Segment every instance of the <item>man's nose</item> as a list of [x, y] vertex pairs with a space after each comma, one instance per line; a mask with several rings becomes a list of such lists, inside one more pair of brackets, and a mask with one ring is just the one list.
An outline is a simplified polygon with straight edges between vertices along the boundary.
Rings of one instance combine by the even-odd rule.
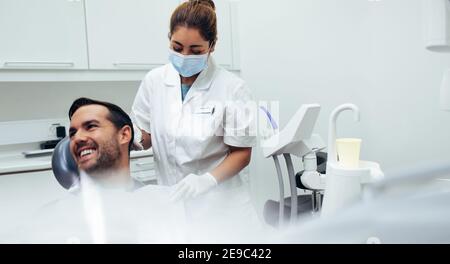
[[74, 135], [73, 133], [71, 140], [75, 143], [76, 146], [79, 142], [80, 143], [87, 141], [87, 134], [85, 132], [81, 131], [77, 131]]

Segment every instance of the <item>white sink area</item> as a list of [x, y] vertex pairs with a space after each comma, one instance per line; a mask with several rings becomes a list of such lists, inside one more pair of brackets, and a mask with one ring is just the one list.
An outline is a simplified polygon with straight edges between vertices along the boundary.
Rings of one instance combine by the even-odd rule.
[[47, 156], [43, 156], [30, 158], [26, 158], [21, 154], [12, 156], [4, 157], [0, 160], [0, 174], [9, 173], [13, 173], [25, 171], [43, 170], [51, 168], [51, 155]]
[[[30, 157], [26, 157], [21, 153], [15, 153], [15, 154], [0, 156], [0, 176], [3, 174], [7, 174], [23, 172], [41, 170], [51, 170], [51, 162], [52, 156], [50, 155]], [[130, 158], [136, 158], [152, 156], [153, 155], [152, 150], [147, 150], [145, 151], [131, 151]]]

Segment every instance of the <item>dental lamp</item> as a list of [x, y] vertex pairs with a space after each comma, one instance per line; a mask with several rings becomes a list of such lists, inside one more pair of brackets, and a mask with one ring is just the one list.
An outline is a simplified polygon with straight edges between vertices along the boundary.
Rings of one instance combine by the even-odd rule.
[[450, 0], [423, 0], [423, 4], [425, 28], [426, 48], [431, 51], [438, 52], [450, 52]]
[[[431, 51], [436, 52], [450, 52], [450, 0], [423, 0], [424, 8], [424, 17], [426, 33], [426, 48]], [[442, 81], [440, 92], [440, 108], [445, 111], [450, 111], [450, 69], [445, 71]]]

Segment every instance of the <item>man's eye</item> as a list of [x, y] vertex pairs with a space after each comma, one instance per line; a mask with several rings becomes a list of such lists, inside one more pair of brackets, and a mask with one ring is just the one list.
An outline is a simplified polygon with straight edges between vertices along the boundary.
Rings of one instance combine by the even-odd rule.
[[183, 49], [182, 48], [174, 47], [173, 50], [177, 52], [182, 52]]
[[191, 52], [195, 55], [199, 55], [202, 54], [202, 51], [193, 51]]
[[96, 125], [91, 125], [93, 124], [87, 126], [88, 131], [89, 130], [93, 129], [94, 128], [98, 126]]

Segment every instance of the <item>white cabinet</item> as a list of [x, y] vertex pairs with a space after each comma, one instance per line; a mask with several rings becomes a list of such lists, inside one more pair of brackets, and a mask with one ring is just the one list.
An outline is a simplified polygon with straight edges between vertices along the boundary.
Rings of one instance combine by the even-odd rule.
[[84, 9], [83, 2], [79, 0], [1, 0], [0, 3], [0, 69], [87, 69], [88, 65], [87, 60], [87, 54], [85, 24]]
[[222, 66], [229, 69], [233, 68], [237, 68], [233, 60], [235, 60], [233, 52], [233, 45], [236, 45], [237, 42], [233, 40], [233, 36], [237, 37], [237, 34], [233, 34], [233, 32], [238, 29], [233, 28], [234, 24], [232, 13], [232, 3], [228, 0], [222, 0], [220, 1], [215, 1], [216, 8], [218, 37], [218, 41], [216, 45], [215, 51], [213, 55], [217, 62]]
[[169, 42], [168, 38], [170, 17], [173, 11], [180, 2], [177, 0], [88, 0], [86, 3], [86, 11], [90, 69], [149, 69], [167, 63]]
[[61, 198], [67, 196], [67, 191], [59, 185], [51, 170], [44, 171], [21, 173], [4, 175], [0, 175], [0, 226], [2, 229], [0, 232], [8, 229], [8, 227], [12, 227], [20, 221], [24, 220], [34, 212], [43, 206], [51, 202]]
[[[171, 14], [181, 1], [175, 0], [131, 0], [127, 1], [121, 0], [88, 0], [86, 4], [86, 11], [90, 69], [110, 70], [121, 69], [149, 69], [167, 63], [169, 43], [168, 35]], [[215, 1], [218, 23], [218, 41], [214, 55], [217, 62], [227, 68], [235, 68], [233, 48], [236, 42], [233, 38], [234, 27], [232, 2], [228, 0]]]
[[132, 158], [130, 162], [130, 169], [131, 177], [138, 181], [143, 183], [146, 184], [156, 184], [157, 179], [155, 170], [154, 165], [153, 157], [141, 157], [139, 158]]
[[[168, 37], [170, 18], [173, 11], [183, 0], [0, 0], [0, 81], [45, 81], [134, 80], [141, 80], [148, 70], [168, 62], [169, 41]], [[215, 0], [218, 22], [218, 42], [213, 55], [218, 63], [228, 69], [239, 70], [236, 19], [236, 2], [231, 0]], [[33, 71], [22, 71], [29, 68]]]

